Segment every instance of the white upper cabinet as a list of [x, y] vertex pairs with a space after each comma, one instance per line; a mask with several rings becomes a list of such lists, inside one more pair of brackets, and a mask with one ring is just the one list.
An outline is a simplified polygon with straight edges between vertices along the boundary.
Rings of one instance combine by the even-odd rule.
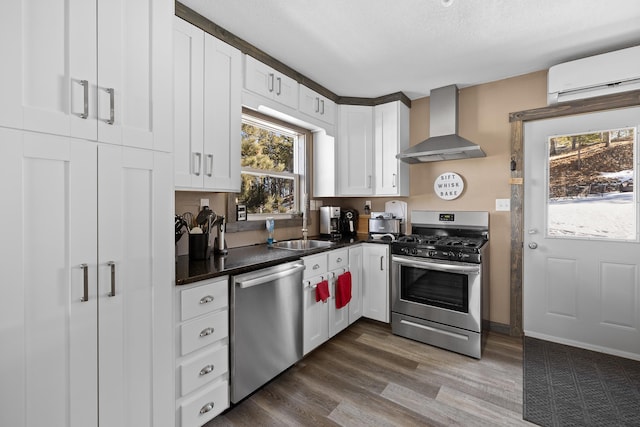
[[399, 100], [385, 104], [374, 106], [374, 120], [375, 130], [374, 134], [375, 148], [375, 165], [374, 169], [375, 183], [375, 195], [384, 196], [409, 196], [409, 165], [395, 158], [396, 154], [409, 147], [409, 108]]
[[242, 83], [241, 52], [181, 19], [175, 17], [174, 28], [174, 86], [175, 98], [174, 121], [174, 159], [175, 187], [181, 189], [194, 189], [214, 191], [240, 191], [241, 97]]
[[0, 79], [0, 126], [10, 127], [144, 148], [171, 151], [171, 55], [166, 46], [171, 44], [171, 18], [173, 3], [168, 1], [132, 0], [63, 1], [9, 0], [3, 6], [3, 13], [0, 17], [0, 37], [11, 42], [0, 45], [0, 55], [4, 58]]
[[203, 116], [204, 104], [203, 100], [204, 70], [204, 35], [203, 31], [181, 19], [176, 17], [174, 21], [174, 104], [174, 182], [176, 187], [186, 187], [203, 188], [202, 162], [204, 133]]
[[265, 64], [248, 55], [245, 55], [245, 78], [244, 85], [246, 89], [266, 98], [275, 100], [280, 103], [297, 110], [298, 106], [298, 83], [293, 79], [277, 71]]
[[303, 85], [299, 85], [299, 111], [314, 118], [332, 125], [335, 123], [335, 116], [336, 104], [331, 100], [323, 96]]
[[240, 51], [205, 33], [204, 80], [204, 151], [203, 163], [204, 188], [220, 191], [240, 192], [241, 184], [240, 164], [241, 160], [241, 90], [242, 80], [241, 57]]
[[340, 196], [365, 196], [374, 194], [373, 159], [374, 142], [373, 137], [373, 111], [371, 106], [341, 105], [339, 116], [337, 146], [338, 192]]
[[[409, 145], [409, 109], [400, 100], [372, 107], [368, 106], [339, 105], [338, 135], [335, 145], [337, 171], [336, 196], [409, 196], [409, 166], [397, 160], [395, 155]], [[324, 140], [314, 147], [314, 154], [318, 153], [325, 163], [329, 163], [332, 146]], [[314, 182], [324, 182], [332, 180], [322, 168], [318, 169], [314, 168]], [[330, 196], [331, 189], [325, 185], [317, 196]]]

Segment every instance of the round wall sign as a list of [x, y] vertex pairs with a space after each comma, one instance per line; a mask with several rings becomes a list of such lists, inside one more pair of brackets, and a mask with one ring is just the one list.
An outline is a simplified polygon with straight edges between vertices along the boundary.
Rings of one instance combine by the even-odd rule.
[[464, 189], [464, 183], [462, 177], [456, 173], [452, 172], [446, 172], [437, 177], [434, 183], [434, 190], [437, 196], [445, 200], [451, 200], [455, 199], [461, 195]]

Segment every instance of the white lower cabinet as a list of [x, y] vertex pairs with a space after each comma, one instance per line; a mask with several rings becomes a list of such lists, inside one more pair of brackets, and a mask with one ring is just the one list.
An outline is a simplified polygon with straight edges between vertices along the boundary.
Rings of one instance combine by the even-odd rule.
[[[306, 267], [303, 278], [304, 294], [303, 343], [303, 351], [305, 355], [344, 329], [351, 323], [361, 316], [361, 300], [359, 283], [354, 283], [353, 278], [359, 279], [361, 272], [352, 273], [352, 297], [349, 303], [340, 309], [336, 308], [335, 290], [337, 277], [350, 269], [350, 248], [343, 248], [301, 258]], [[316, 302], [316, 285], [326, 279], [329, 283], [329, 292], [330, 296], [326, 303], [320, 301]]]
[[305, 266], [302, 286], [304, 287], [303, 298], [303, 354], [306, 354], [329, 339], [329, 305], [320, 301], [316, 302], [316, 287], [321, 282], [328, 279], [328, 264], [327, 253], [320, 253], [320, 254], [303, 257], [302, 260]]
[[363, 314], [362, 288], [363, 266], [363, 245], [358, 245], [349, 247], [348, 252], [349, 271], [352, 277], [352, 298], [349, 304], [349, 324], [351, 324], [360, 318]]
[[176, 288], [176, 427], [200, 427], [229, 407], [229, 346], [228, 333], [229, 329], [228, 298], [228, 276], [221, 277]]
[[332, 250], [327, 253], [329, 273], [328, 272], [330, 297], [329, 302], [329, 339], [346, 328], [349, 324], [349, 313], [351, 300], [346, 306], [340, 308], [336, 308], [336, 289], [338, 276], [348, 271], [349, 267], [348, 248]]
[[387, 323], [390, 323], [390, 301], [389, 282], [390, 278], [389, 269], [389, 246], [385, 244], [369, 243], [363, 243], [362, 295], [363, 299], [363, 316], [372, 319]]
[[0, 247], [0, 266], [3, 276], [0, 286], [0, 330], [2, 377], [0, 384], [0, 425], [23, 427], [45, 424], [70, 427], [105, 426], [172, 426], [173, 381], [170, 373], [173, 365], [171, 315], [173, 264], [171, 227], [172, 185], [171, 157], [167, 154], [58, 136], [12, 130], [0, 128], [2, 147], [0, 166], [5, 178], [0, 183], [4, 203], [12, 208], [0, 211], [0, 219], [11, 226], [4, 231], [7, 244]]

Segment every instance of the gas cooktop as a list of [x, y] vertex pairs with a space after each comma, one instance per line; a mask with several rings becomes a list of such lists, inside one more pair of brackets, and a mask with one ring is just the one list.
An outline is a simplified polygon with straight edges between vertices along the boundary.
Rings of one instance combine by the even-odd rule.
[[481, 248], [486, 244], [487, 240], [481, 237], [470, 237], [427, 235], [414, 235], [401, 236], [397, 241], [392, 243], [392, 254], [424, 258], [475, 263], [481, 263]]

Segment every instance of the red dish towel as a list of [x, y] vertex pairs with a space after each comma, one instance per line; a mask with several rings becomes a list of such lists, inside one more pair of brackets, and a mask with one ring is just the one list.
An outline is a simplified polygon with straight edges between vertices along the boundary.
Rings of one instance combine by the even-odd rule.
[[352, 289], [352, 284], [351, 273], [348, 271], [338, 277], [336, 283], [335, 300], [336, 298], [336, 308], [340, 309], [345, 306], [350, 302], [352, 295], [351, 293]]
[[322, 300], [325, 304], [326, 303], [330, 295], [329, 290], [328, 281], [326, 280], [322, 280], [324, 281], [319, 282], [316, 287], [316, 303]]

